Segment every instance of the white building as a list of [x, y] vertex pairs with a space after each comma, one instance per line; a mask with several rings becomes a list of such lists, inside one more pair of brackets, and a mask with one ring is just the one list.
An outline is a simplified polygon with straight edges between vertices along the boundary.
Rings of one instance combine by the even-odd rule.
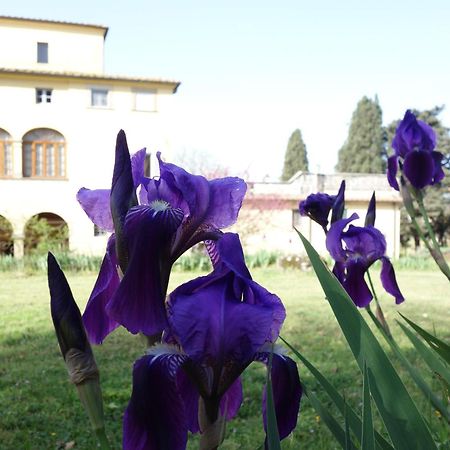
[[[20, 257], [24, 251], [24, 236], [27, 222], [34, 216], [45, 217], [53, 223], [66, 223], [69, 229], [69, 248], [78, 253], [95, 254], [105, 251], [106, 236], [94, 236], [94, 227], [74, 198], [80, 187], [110, 188], [113, 165], [116, 133], [122, 128], [127, 134], [130, 151], [134, 152], [145, 146], [151, 151], [160, 150], [166, 153], [170, 148], [170, 112], [172, 97], [179, 85], [177, 81], [109, 75], [104, 73], [104, 44], [108, 29], [102, 26], [0, 16], [0, 188], [0, 215], [7, 226], [0, 235], [3, 251], [9, 251], [9, 243], [13, 243], [14, 255]], [[147, 170], [150, 170], [151, 158], [149, 154]]]

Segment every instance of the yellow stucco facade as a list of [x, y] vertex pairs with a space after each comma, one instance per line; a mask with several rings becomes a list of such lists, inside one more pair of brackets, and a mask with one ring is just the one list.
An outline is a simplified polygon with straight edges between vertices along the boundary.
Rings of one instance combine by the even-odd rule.
[[0, 214], [12, 225], [15, 256], [22, 256], [25, 225], [30, 218], [39, 214], [50, 213], [58, 216], [68, 224], [70, 249], [77, 253], [98, 254], [105, 250], [106, 236], [94, 236], [93, 225], [81, 209], [74, 197], [81, 186], [92, 188], [108, 188], [111, 182], [116, 134], [121, 129], [126, 130], [130, 151], [134, 152], [145, 146], [150, 156], [151, 165], [155, 165], [154, 155], [158, 149], [166, 154], [170, 152], [171, 102], [179, 83], [175, 81], [107, 75], [103, 71], [103, 50], [107, 27], [5, 17], [0, 17], [0, 41], [15, 43], [9, 46], [2, 45], [0, 56]]

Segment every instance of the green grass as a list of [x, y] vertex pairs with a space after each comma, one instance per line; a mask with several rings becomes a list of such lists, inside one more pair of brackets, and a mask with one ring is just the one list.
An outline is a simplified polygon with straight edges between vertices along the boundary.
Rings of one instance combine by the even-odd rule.
[[[67, 382], [67, 373], [59, 352], [50, 317], [48, 288], [45, 276], [5, 272], [0, 275], [0, 449], [63, 449], [66, 442], [75, 441], [75, 449], [94, 449], [96, 444], [74, 388]], [[288, 314], [282, 334], [327, 376], [352, 405], [359, 410], [362, 382], [354, 362], [328, 305], [313, 274], [298, 271], [267, 268], [253, 270], [254, 279], [283, 298]], [[415, 365], [420, 365], [409, 343], [394, 322], [397, 309], [426, 329], [433, 330], [442, 338], [450, 339], [449, 288], [444, 277], [436, 271], [411, 271], [403, 270], [398, 273], [399, 283], [407, 300], [399, 309], [387, 294], [378, 289], [384, 309], [395, 335]], [[144, 352], [143, 340], [120, 329], [106, 339], [105, 343], [94, 350], [101, 374], [108, 434], [117, 449], [121, 447], [121, 418], [131, 391], [131, 370], [133, 361]], [[244, 403], [237, 418], [227, 425], [227, 437], [222, 447], [227, 450], [242, 449], [256, 449], [264, 440], [260, 406], [265, 375], [263, 366], [254, 363], [244, 374]], [[308, 401], [303, 400], [298, 426], [293, 435], [284, 441], [282, 449], [332, 449], [337, 447], [326, 428], [317, 418]], [[67, 273], [68, 279], [79, 305], [83, 309], [95, 280], [95, 274]], [[176, 272], [172, 275], [172, 287], [197, 275], [192, 273]], [[299, 364], [301, 377], [313, 391], [317, 386], [306, 370]], [[435, 415], [416, 391], [414, 397], [427, 416]], [[197, 441], [194, 437], [188, 448], [195, 449]], [[413, 386], [407, 379], [407, 386]], [[318, 396], [323, 394], [317, 389]]]

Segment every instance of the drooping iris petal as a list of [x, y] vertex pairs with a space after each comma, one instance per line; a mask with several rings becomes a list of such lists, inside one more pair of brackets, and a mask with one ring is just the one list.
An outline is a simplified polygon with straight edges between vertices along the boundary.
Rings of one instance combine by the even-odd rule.
[[389, 185], [396, 190], [399, 191], [399, 187], [398, 182], [396, 178], [396, 176], [398, 169], [398, 157], [395, 155], [388, 158], [387, 167], [387, 177]]
[[188, 430], [192, 433], [196, 433], [200, 432], [200, 427], [198, 421], [198, 412], [199, 394], [197, 389], [187, 375], [184, 370], [179, 370], [177, 374], [176, 381], [177, 389], [184, 405]]
[[147, 335], [154, 335], [161, 332], [167, 325], [165, 308], [164, 304], [166, 288], [163, 280], [168, 280], [170, 265], [168, 261], [168, 255], [164, 254], [167, 248], [167, 244], [183, 219], [183, 214], [181, 210], [169, 209], [162, 211], [156, 211], [146, 206], [139, 206], [131, 209], [127, 216], [124, 229], [124, 233], [127, 237], [130, 258], [127, 269], [116, 292], [107, 306], [107, 314], [134, 334], [141, 332]]
[[114, 231], [114, 227], [110, 208], [110, 190], [106, 189], [90, 190], [82, 187], [78, 192], [76, 197], [81, 206], [93, 223], [103, 230], [110, 232]]
[[346, 253], [342, 245], [342, 235], [343, 231], [348, 224], [352, 221], [357, 219], [360, 217], [355, 213], [348, 218], [339, 220], [332, 224], [327, 234], [326, 241], [326, 247], [333, 259], [338, 262], [342, 262], [346, 260]]
[[299, 207], [300, 215], [310, 217], [314, 221], [321, 225], [322, 227], [326, 227], [328, 224], [328, 217], [336, 197], [323, 193], [315, 193], [317, 194], [312, 194], [307, 197], [306, 200], [300, 202]]
[[428, 185], [432, 184], [435, 171], [435, 167], [434, 160], [430, 152], [420, 151], [412, 151], [407, 154], [404, 161], [403, 171], [406, 177], [415, 188], [420, 189]]
[[431, 154], [433, 158], [434, 162], [435, 168], [433, 175], [433, 184], [439, 183], [445, 176], [445, 174], [443, 170], [442, 165], [443, 154], [439, 152], [433, 151]]
[[346, 270], [346, 277], [343, 286], [351, 298], [357, 306], [363, 308], [369, 304], [373, 297], [371, 292], [364, 278], [365, 273], [368, 267], [360, 262], [354, 261], [347, 263]]
[[117, 271], [117, 261], [115, 253], [115, 240], [113, 234], [108, 241], [107, 250], [102, 262], [101, 268], [92, 292], [83, 315], [83, 323], [87, 333], [90, 342], [96, 344], [101, 344], [106, 336], [120, 325], [106, 313], [106, 306], [113, 296], [119, 285], [120, 280]]
[[[292, 359], [284, 355], [273, 353], [271, 374], [273, 398], [280, 440], [283, 439], [291, 433], [296, 426], [298, 413], [302, 394], [302, 389], [296, 364]], [[266, 352], [257, 353], [255, 360], [262, 362], [268, 366], [270, 353]], [[267, 432], [266, 403], [266, 388], [263, 395], [263, 418], [264, 428]]]
[[395, 297], [396, 304], [400, 304], [405, 300], [398, 286], [393, 266], [389, 259], [386, 257], [381, 258], [382, 262], [382, 268], [380, 277], [384, 289], [390, 294]]
[[171, 327], [186, 354], [196, 362], [209, 361], [214, 361], [222, 363], [231, 362], [244, 368], [249, 364], [257, 350], [264, 344], [270, 331], [272, 318], [272, 309], [264, 305], [251, 305], [240, 301], [240, 299], [227, 298], [226, 278], [208, 282], [207, 277], [203, 277], [205, 284], [199, 284], [195, 290], [186, 290], [186, 285], [182, 285], [170, 295], [168, 316]]
[[133, 369], [133, 388], [130, 401], [124, 415], [123, 426], [123, 450], [185, 450], [187, 443], [187, 437], [188, 425], [183, 401], [178, 393], [176, 381], [177, 371], [185, 360], [184, 356], [177, 354], [147, 355], [136, 362]]

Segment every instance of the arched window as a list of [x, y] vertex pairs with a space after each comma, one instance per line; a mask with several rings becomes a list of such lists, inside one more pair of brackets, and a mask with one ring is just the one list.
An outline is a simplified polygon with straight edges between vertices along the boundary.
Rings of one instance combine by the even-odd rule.
[[12, 139], [10, 134], [3, 129], [0, 128], [0, 177], [11, 177], [13, 174], [13, 156]]
[[66, 178], [66, 146], [64, 136], [55, 130], [42, 128], [29, 131], [23, 137], [22, 143], [23, 159], [23, 177], [46, 178]]

